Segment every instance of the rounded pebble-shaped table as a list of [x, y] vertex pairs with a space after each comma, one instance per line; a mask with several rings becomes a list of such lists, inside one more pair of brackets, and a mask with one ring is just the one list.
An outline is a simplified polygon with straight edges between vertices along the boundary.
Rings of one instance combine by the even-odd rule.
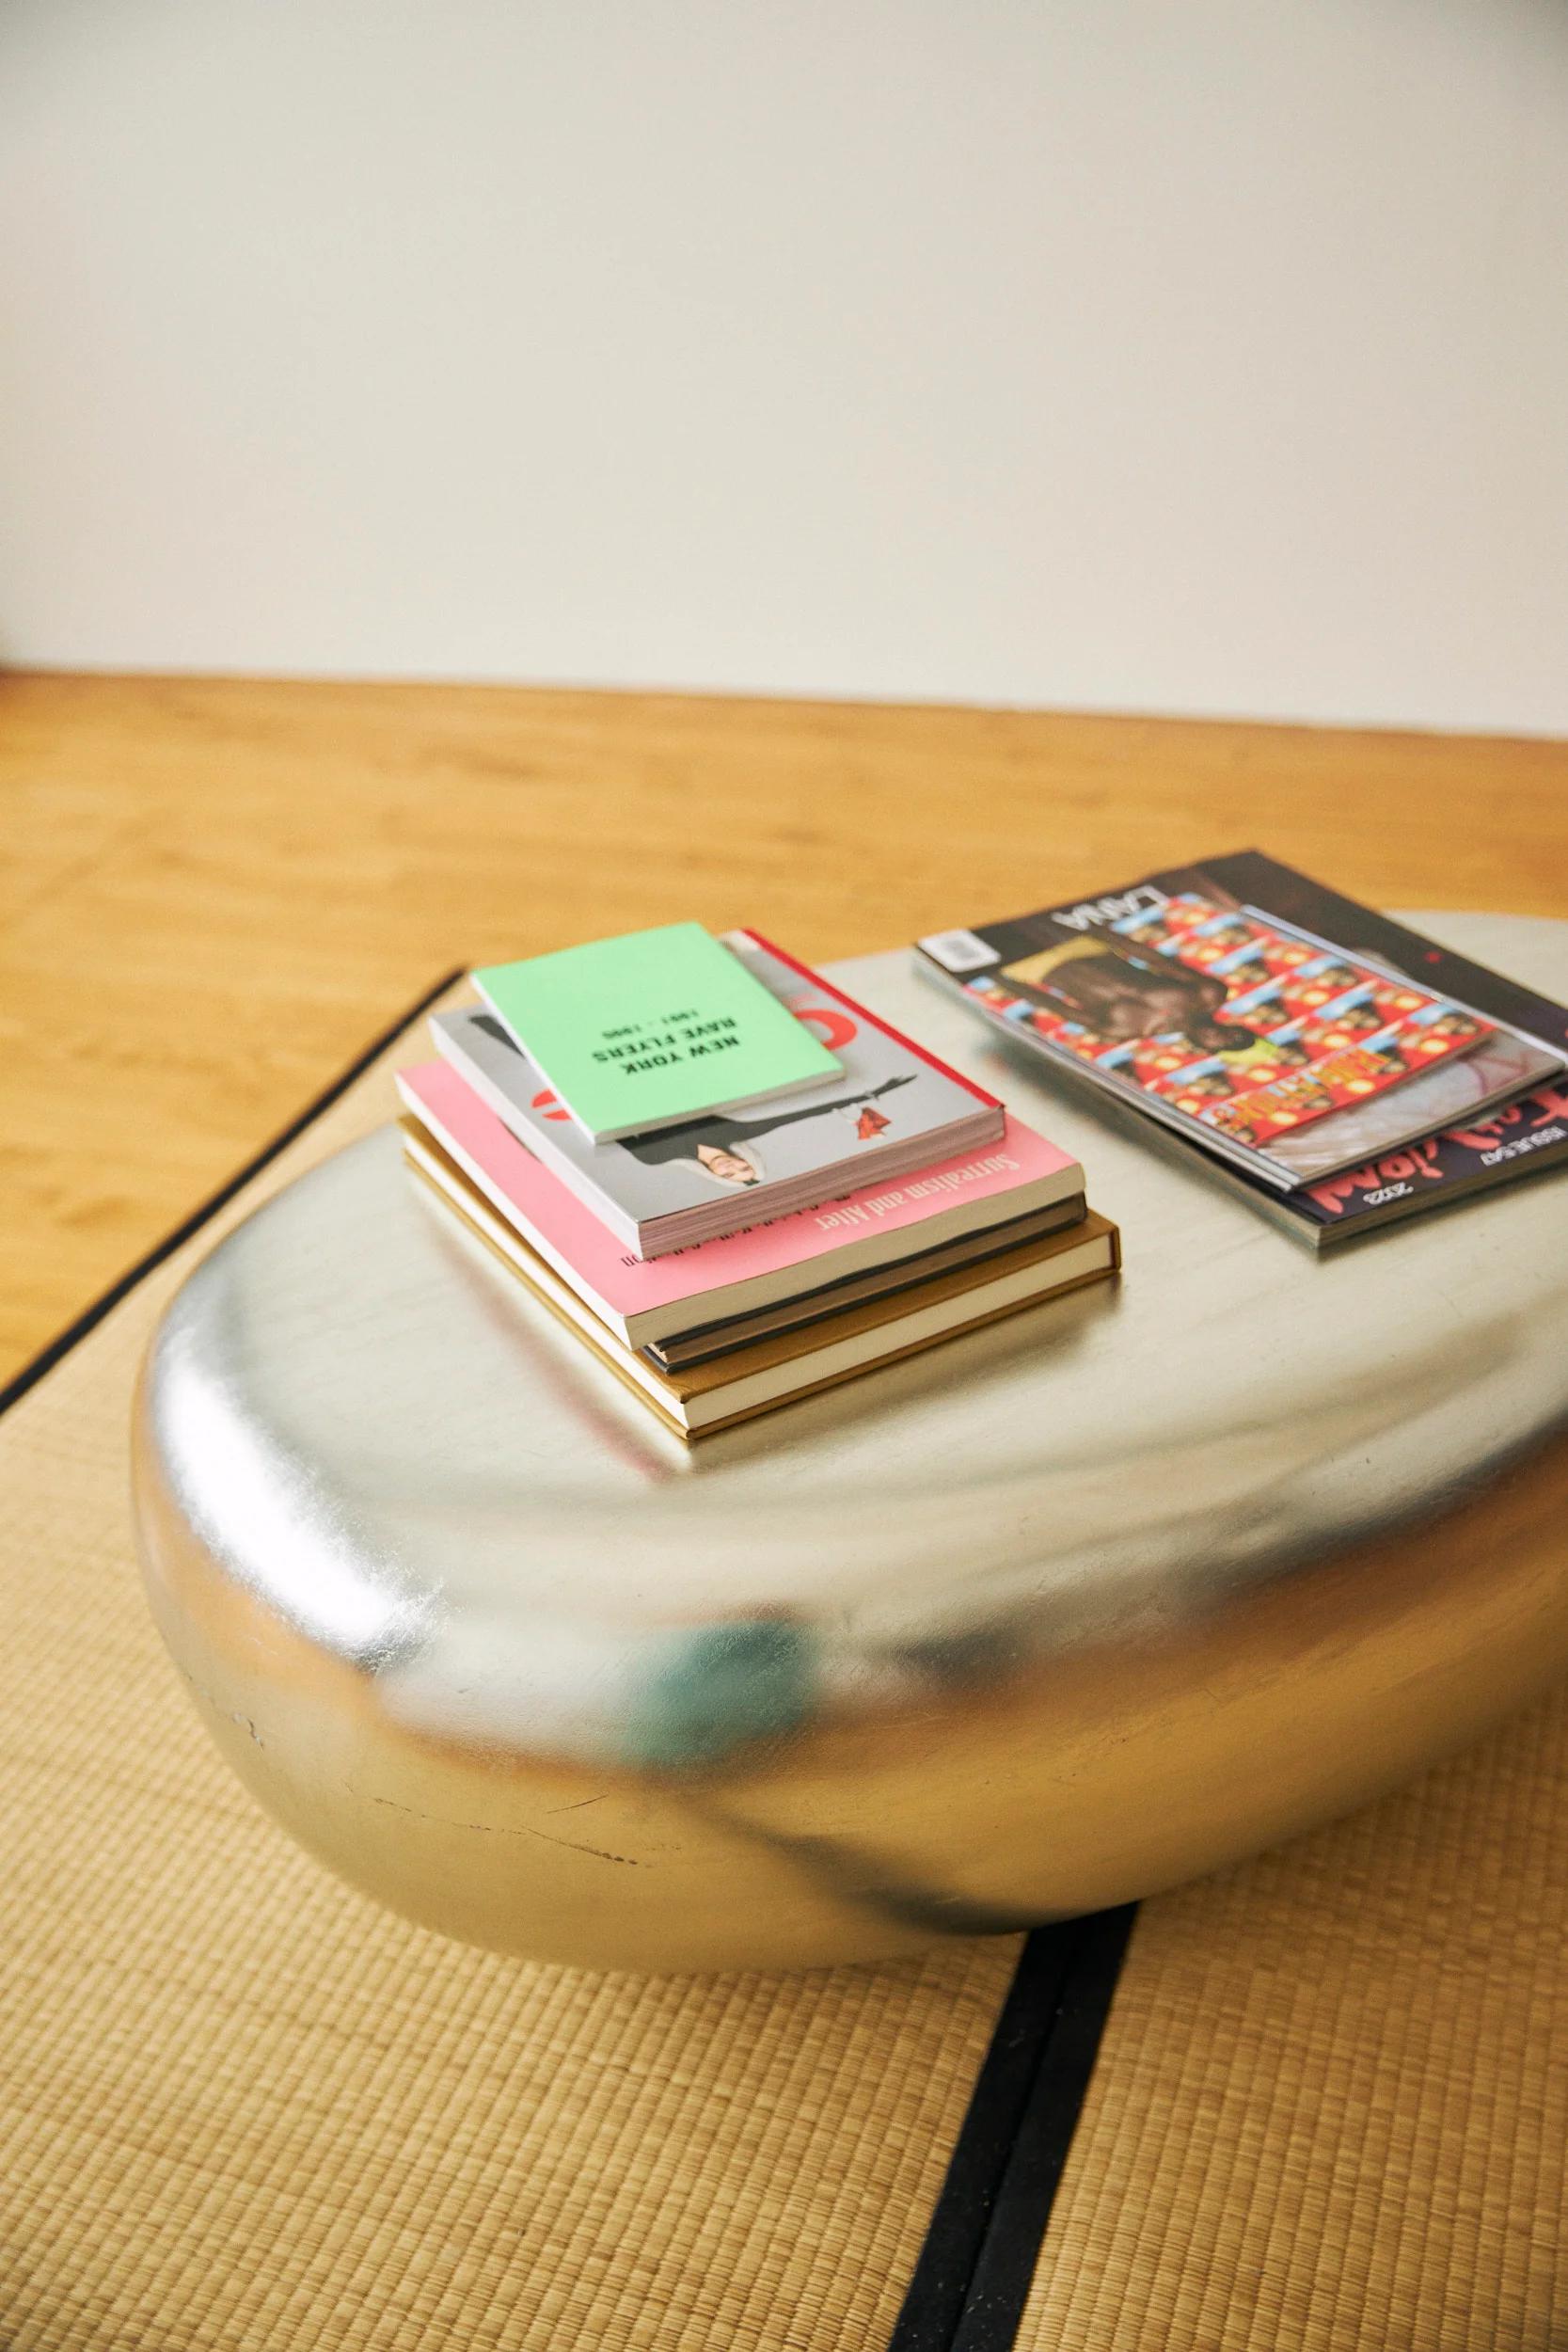
[[[1339, 1812], [1475, 1733], [1568, 1662], [1568, 1174], [1542, 1176], [1318, 1260], [1216, 1184], [1115, 1131], [890, 954], [835, 967], [844, 985], [991, 1087], [1085, 1161], [1092, 1202], [1124, 1226], [1125, 1275], [687, 1448], [651, 1419], [405, 1171], [394, 1132], [377, 1132], [289, 1186], [218, 1245], [174, 1297], [150, 1349], [135, 1413], [136, 1504], [151, 1599], [166, 1640], [229, 1762], [280, 1822], [346, 1878], [424, 1923], [503, 1950], [598, 1966], [661, 1969], [813, 1964], [903, 1952], [942, 1934], [1014, 1929], [1145, 1894]], [[1568, 993], [1568, 927], [1526, 919], [1422, 917], [1438, 935], [1559, 994]]]

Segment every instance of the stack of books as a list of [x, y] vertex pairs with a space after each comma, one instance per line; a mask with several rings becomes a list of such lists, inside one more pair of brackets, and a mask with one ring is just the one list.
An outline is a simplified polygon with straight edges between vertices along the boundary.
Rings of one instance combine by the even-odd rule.
[[1006, 1036], [1088, 1091], [1101, 1111], [1220, 1180], [1307, 1247], [1320, 1250], [1568, 1160], [1568, 1096], [1563, 1086], [1568, 1009], [1254, 850], [1143, 877], [1099, 896], [919, 941], [922, 968]]
[[753, 931], [715, 939], [689, 923], [475, 973], [482, 1006], [434, 1017], [435, 1059], [398, 1074], [405, 1153], [415, 1171], [515, 1273], [533, 1301], [565, 1326], [669, 1427], [688, 1438], [720, 1429], [1113, 1273], [1120, 1262], [1116, 1227], [1087, 1208], [1080, 1164], [1007, 1113], [1001, 1103]]

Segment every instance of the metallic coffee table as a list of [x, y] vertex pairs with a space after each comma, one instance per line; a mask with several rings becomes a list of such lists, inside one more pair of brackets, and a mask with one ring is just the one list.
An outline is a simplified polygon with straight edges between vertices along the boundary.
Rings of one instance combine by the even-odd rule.
[[[1123, 1223], [1126, 1275], [689, 1450], [666, 1436], [407, 1178], [389, 1131], [353, 1147], [289, 1188], [217, 1248], [172, 1302], [150, 1354], [136, 1417], [136, 1489], [150, 1593], [164, 1634], [226, 1756], [276, 1817], [339, 1872], [417, 1918], [483, 1945], [599, 1966], [793, 1965], [899, 1953], [944, 1933], [1016, 1928], [1152, 1891], [1339, 1812], [1479, 1730], [1568, 1662], [1568, 1178], [1549, 1176], [1317, 1261], [1219, 1188], [1132, 1143], [1034, 1075], [893, 953], [835, 967], [845, 983], [1084, 1156], [1094, 1203]], [[1568, 927], [1516, 918], [1420, 917], [1442, 936], [1560, 994], [1568, 993]]]

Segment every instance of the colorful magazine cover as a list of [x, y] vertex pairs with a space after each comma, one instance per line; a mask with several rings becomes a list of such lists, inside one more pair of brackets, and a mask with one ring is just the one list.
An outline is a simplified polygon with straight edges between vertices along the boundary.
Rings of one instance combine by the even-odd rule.
[[[1520, 1031], [1519, 1015], [1551, 1015], [1549, 1004], [1254, 851], [1144, 878], [1102, 897], [920, 942], [927, 968], [955, 986], [988, 1017], [1201, 1146], [1281, 1190], [1318, 1180], [1426, 1132], [1462, 1105], [1473, 1116], [1562, 1067], [1562, 1053]], [[1439, 1073], [1467, 1065], [1457, 1089], [1434, 1086]]]

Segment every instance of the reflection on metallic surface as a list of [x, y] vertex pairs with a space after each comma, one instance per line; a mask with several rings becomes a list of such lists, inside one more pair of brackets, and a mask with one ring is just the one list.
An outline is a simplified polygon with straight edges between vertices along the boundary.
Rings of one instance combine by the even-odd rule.
[[[1110, 1130], [889, 955], [838, 967], [854, 989], [1085, 1157], [1094, 1202], [1124, 1225], [1126, 1276], [688, 1449], [662, 1431], [405, 1177], [392, 1135], [377, 1134], [295, 1184], [228, 1238], [181, 1289], [150, 1351], [136, 1410], [136, 1497], [150, 1593], [166, 1638], [230, 1762], [282, 1823], [349, 1879], [428, 1924], [504, 1949], [603, 1966], [796, 1965], [904, 1951], [940, 1933], [1012, 1927], [1149, 1892], [1345, 1808], [1478, 1729], [1568, 1661], [1568, 1179], [1548, 1176], [1317, 1262], [1217, 1187]], [[1444, 916], [1432, 929], [1559, 993], [1568, 993], [1568, 926]]]

